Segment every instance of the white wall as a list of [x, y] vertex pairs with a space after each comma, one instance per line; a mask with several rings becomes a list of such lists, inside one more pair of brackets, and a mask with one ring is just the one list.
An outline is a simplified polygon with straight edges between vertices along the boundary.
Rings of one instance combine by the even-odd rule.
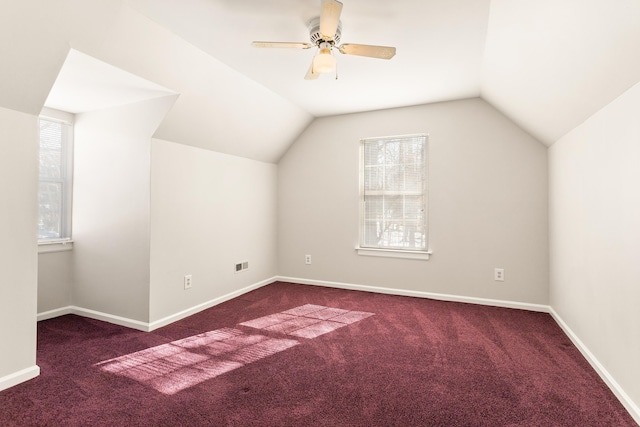
[[72, 305], [73, 301], [72, 296], [73, 289], [72, 270], [73, 251], [60, 251], [58, 252], [44, 252], [38, 254], [38, 289], [37, 312], [42, 313], [54, 310], [58, 310]]
[[[275, 276], [277, 267], [276, 227], [277, 165], [214, 152], [162, 140], [153, 139], [151, 153], [151, 310], [150, 317], [152, 322], [234, 292]], [[235, 263], [249, 261], [249, 269], [237, 274], [234, 270]], [[184, 291], [183, 275], [193, 275], [193, 288]]]
[[[304, 133], [279, 162], [279, 274], [291, 277], [428, 292], [541, 304], [548, 304], [547, 156], [545, 147], [520, 129], [480, 98], [459, 101], [317, 119]], [[358, 162], [359, 138], [422, 132], [429, 133], [429, 214], [430, 246], [434, 253], [430, 261], [420, 261], [358, 256], [354, 249], [358, 242]], [[506, 282], [495, 282], [492, 275], [495, 267], [505, 268]], [[313, 263], [304, 265], [304, 254], [311, 254]]]
[[640, 332], [640, 258], [638, 249], [640, 241], [640, 123], [637, 116], [640, 109], [640, 84], [637, 84], [554, 144], [549, 151], [550, 188], [550, 303], [553, 308], [636, 404], [636, 415], [640, 413]]
[[151, 136], [164, 116], [175, 100], [174, 95], [123, 106], [76, 115], [75, 134], [73, 232], [74, 245], [73, 254], [74, 305], [83, 308], [147, 323], [149, 317], [149, 244], [150, 186], [150, 154]]
[[0, 390], [37, 375], [39, 371], [36, 361], [37, 241], [38, 131], [37, 116], [22, 113], [0, 107], [0, 211], [0, 223], [4, 225], [3, 235], [0, 241], [0, 344]]

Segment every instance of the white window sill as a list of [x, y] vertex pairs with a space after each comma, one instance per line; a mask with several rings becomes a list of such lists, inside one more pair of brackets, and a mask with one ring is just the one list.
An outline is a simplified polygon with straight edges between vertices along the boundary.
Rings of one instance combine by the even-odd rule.
[[413, 251], [403, 250], [389, 249], [369, 248], [365, 248], [357, 247], [356, 250], [358, 255], [365, 256], [372, 256], [394, 258], [408, 259], [417, 260], [428, 260], [432, 252], [430, 251]]
[[38, 253], [60, 252], [63, 251], [71, 251], [73, 248], [73, 241], [69, 239], [63, 239], [61, 240], [38, 241]]

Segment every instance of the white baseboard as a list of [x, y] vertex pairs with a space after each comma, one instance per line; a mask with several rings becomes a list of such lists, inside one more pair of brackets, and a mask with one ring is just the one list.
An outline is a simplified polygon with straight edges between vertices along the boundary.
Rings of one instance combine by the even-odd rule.
[[148, 323], [115, 315], [80, 307], [73, 306], [72, 309], [73, 309], [72, 313], [77, 315], [118, 325], [123, 326], [142, 331], [149, 332], [149, 325]]
[[45, 320], [68, 314], [73, 314], [114, 324], [142, 331], [149, 332], [177, 321], [224, 302], [271, 283], [278, 279], [272, 277], [238, 290], [200, 304], [150, 323], [127, 318], [107, 313], [97, 311], [76, 306], [68, 306], [57, 309], [39, 313], [37, 317], [38, 321]]
[[35, 365], [34, 366], [27, 368], [5, 376], [0, 378], [0, 391], [7, 389], [21, 383], [32, 379], [40, 375], [40, 370], [39, 366]]
[[68, 314], [74, 314], [74, 308], [75, 307], [71, 306], [64, 307], [40, 313], [37, 314], [37, 321], [40, 321], [49, 319], [62, 316]]
[[147, 323], [119, 316], [111, 314], [76, 306], [67, 306], [61, 308], [38, 313], [37, 320], [40, 321], [54, 318], [69, 314], [73, 314], [110, 323], [135, 329], [143, 331], [149, 331]]
[[550, 307], [547, 305], [491, 299], [444, 294], [410, 290], [370, 286], [364, 285], [306, 279], [280, 276], [276, 279], [279, 281], [343, 289], [355, 290], [386, 294], [403, 296], [407, 296], [432, 299], [444, 301], [458, 302], [517, 309], [548, 313]]
[[40, 321], [62, 316], [68, 314], [73, 314], [110, 323], [135, 329], [143, 331], [149, 331], [148, 323], [135, 320], [111, 314], [76, 306], [68, 306], [40, 313], [38, 313], [37, 320]]
[[275, 277], [273, 277], [254, 284], [222, 296], [197, 305], [193, 307], [155, 321], [148, 324], [149, 329], [147, 330], [151, 331], [167, 325], [197, 313], [234, 298], [271, 283], [277, 280]]
[[579, 350], [599, 375], [612, 391], [625, 408], [640, 426], [640, 407], [633, 402], [633, 401], [593, 354], [564, 321], [554, 309], [550, 306], [550, 313], [556, 322]]

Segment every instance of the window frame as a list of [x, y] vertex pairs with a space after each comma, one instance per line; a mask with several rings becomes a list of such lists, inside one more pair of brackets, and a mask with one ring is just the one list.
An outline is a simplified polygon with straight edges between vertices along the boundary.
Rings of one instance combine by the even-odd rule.
[[[71, 250], [73, 245], [72, 234], [72, 214], [73, 192], [73, 157], [74, 135], [74, 114], [48, 108], [44, 108], [38, 118], [38, 140], [39, 154], [41, 145], [40, 134], [40, 128], [42, 120], [61, 124], [67, 127], [65, 138], [62, 142], [62, 158], [64, 177], [58, 180], [41, 179], [39, 171], [38, 183], [45, 182], [60, 182], [62, 185], [62, 204], [61, 209], [62, 225], [61, 223], [62, 236], [53, 238], [41, 238], [38, 234], [38, 252], [51, 252]], [[40, 194], [40, 190], [38, 190], [38, 198]]]
[[[429, 135], [426, 133], [417, 133], [415, 134], [395, 135], [391, 136], [362, 138], [359, 142], [359, 218], [358, 225], [359, 231], [357, 251], [358, 255], [423, 260], [428, 260], [431, 254], [429, 239], [429, 154]], [[425, 245], [425, 249], [387, 247], [376, 247], [364, 245], [365, 233], [365, 161], [364, 157], [366, 144], [375, 142], [395, 140], [412, 139], [423, 138], [424, 150], [424, 180], [421, 194], [424, 196], [424, 215]]]

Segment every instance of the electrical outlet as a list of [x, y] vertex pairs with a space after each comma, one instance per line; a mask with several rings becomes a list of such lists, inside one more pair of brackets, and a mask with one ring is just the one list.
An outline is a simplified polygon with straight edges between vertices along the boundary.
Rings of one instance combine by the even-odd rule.
[[310, 265], [311, 263], [311, 255], [307, 255], [309, 254], [305, 255], [305, 264]]
[[505, 280], [505, 276], [504, 269], [502, 268], [495, 268], [494, 271], [494, 280], [497, 281], [503, 281]]
[[185, 275], [184, 278], [184, 289], [191, 289], [192, 287], [192, 275]]

